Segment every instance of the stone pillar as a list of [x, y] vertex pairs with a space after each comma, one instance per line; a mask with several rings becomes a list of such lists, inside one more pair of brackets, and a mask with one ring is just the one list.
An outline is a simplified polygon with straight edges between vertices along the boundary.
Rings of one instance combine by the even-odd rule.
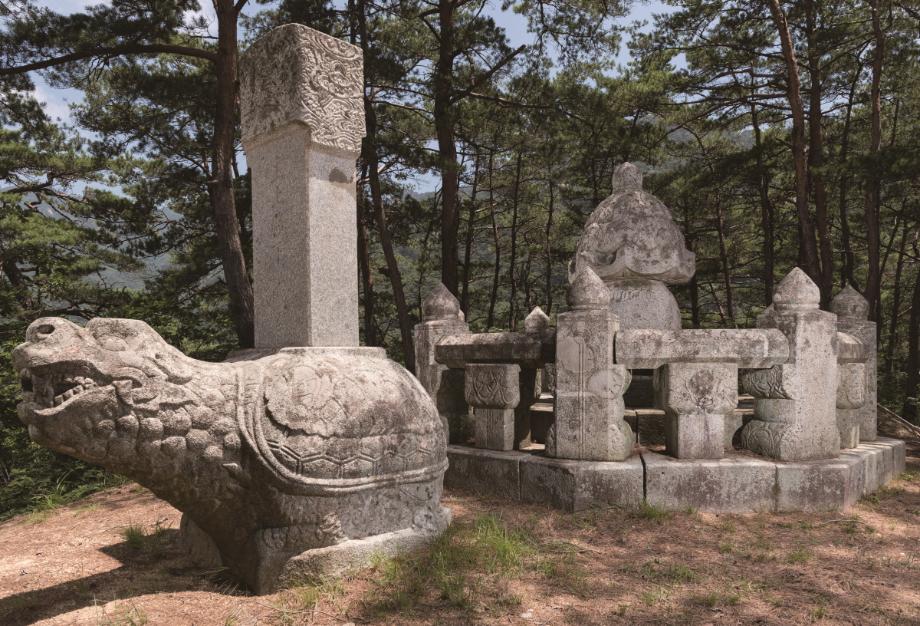
[[841, 448], [846, 449], [856, 448], [860, 441], [860, 409], [864, 406], [866, 390], [866, 368], [864, 363], [838, 363], [838, 381], [836, 399], [838, 430], [840, 434]]
[[252, 176], [253, 218], [253, 264], [256, 347], [269, 348], [292, 346], [358, 346], [358, 332], [355, 165], [364, 132], [362, 54], [359, 48], [304, 26], [291, 24], [276, 28], [256, 41], [240, 59], [240, 92], [242, 139]]
[[737, 404], [738, 368], [735, 363], [670, 363], [659, 368], [658, 403], [667, 414], [666, 443], [667, 452], [676, 458], [693, 459], [714, 459], [723, 457], [725, 448], [725, 424], [728, 416], [733, 415]]
[[624, 419], [624, 405], [622, 395], [627, 385], [627, 372], [624, 366], [614, 364], [613, 344], [618, 325], [617, 318], [609, 309], [610, 293], [591, 268], [585, 267], [578, 272], [569, 290], [568, 299], [571, 310], [558, 316], [556, 340], [556, 375], [555, 420], [548, 434], [546, 448], [548, 456], [569, 459], [607, 461], [625, 460], [633, 453], [634, 435]]
[[877, 346], [876, 323], [868, 320], [868, 303], [864, 297], [849, 284], [831, 301], [831, 311], [837, 314], [838, 330], [852, 335], [862, 343], [868, 357], [865, 364], [866, 384], [862, 406], [856, 409], [844, 409], [843, 419], [857, 425], [859, 441], [873, 441], [877, 439]]
[[479, 448], [508, 451], [515, 449], [515, 410], [520, 402], [519, 381], [521, 369], [517, 364], [472, 363], [466, 366], [465, 397], [468, 404], [473, 408], [474, 420], [475, 445]]
[[450, 443], [464, 443], [470, 430], [469, 409], [464, 397], [464, 369], [451, 369], [435, 360], [435, 346], [445, 337], [469, 333], [469, 326], [464, 320], [458, 299], [440, 282], [428, 295], [422, 303], [423, 320], [414, 327], [414, 341], [416, 376], [433, 399], [444, 422]]
[[840, 441], [836, 420], [837, 362], [837, 342], [836, 315], [819, 309], [820, 290], [800, 268], [794, 268], [776, 287], [773, 304], [757, 319], [758, 327], [775, 327], [782, 331], [789, 342], [790, 356], [786, 363], [767, 369], [748, 370], [742, 377], [743, 388], [756, 398], [754, 418], [742, 429], [742, 445], [753, 452], [784, 461], [794, 461], [831, 458], [839, 455]]

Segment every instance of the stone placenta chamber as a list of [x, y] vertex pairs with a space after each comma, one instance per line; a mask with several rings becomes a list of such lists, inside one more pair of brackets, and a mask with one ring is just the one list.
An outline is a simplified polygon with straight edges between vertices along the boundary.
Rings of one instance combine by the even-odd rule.
[[[679, 306], [666, 285], [685, 283], [693, 277], [696, 262], [665, 204], [643, 189], [639, 168], [625, 162], [614, 169], [612, 192], [590, 215], [569, 267], [568, 311], [558, 314], [555, 328], [539, 310], [539, 333], [470, 333], [465, 324], [459, 329], [446, 312], [443, 320], [427, 319], [416, 329], [417, 353], [426, 355], [424, 384], [436, 397], [451, 431], [449, 483], [570, 509], [611, 504], [633, 508], [643, 501], [674, 510], [691, 507], [715, 511], [840, 509], [879, 486], [903, 467], [904, 442], [876, 438], [874, 324], [868, 321], [864, 298], [849, 287], [833, 300], [832, 312], [820, 311], [818, 287], [796, 267], [777, 285], [773, 305], [763, 312], [754, 329], [682, 329]], [[540, 425], [531, 407], [552, 402], [549, 428]], [[653, 419], [663, 424], [661, 445], [643, 433]], [[535, 386], [523, 372], [537, 372], [550, 366], [555, 376], [543, 375]], [[753, 402], [753, 410], [739, 408], [739, 386]], [[468, 393], [485, 380], [492, 386], [489, 396]], [[626, 396], [629, 385], [648, 385], [650, 393]], [[441, 287], [430, 298], [448, 299]], [[629, 403], [644, 397], [649, 405]], [[472, 419], [472, 428], [458, 427]]]

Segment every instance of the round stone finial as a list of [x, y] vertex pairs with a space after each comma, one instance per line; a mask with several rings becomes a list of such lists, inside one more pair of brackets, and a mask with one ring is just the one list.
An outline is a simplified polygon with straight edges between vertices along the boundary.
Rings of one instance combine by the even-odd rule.
[[538, 305], [531, 312], [524, 320], [524, 330], [526, 334], [542, 335], [549, 326], [550, 322], [550, 318], [546, 314]]
[[569, 288], [567, 295], [567, 302], [574, 310], [597, 309], [607, 308], [610, 300], [610, 292], [598, 275], [588, 265], [583, 265], [576, 275]]
[[612, 180], [613, 193], [632, 190], [637, 191], [642, 190], [643, 179], [640, 170], [634, 165], [628, 162], [624, 162], [616, 166], [613, 173]]
[[463, 315], [458, 300], [446, 287], [443, 283], [439, 283], [428, 295], [423, 301], [422, 306], [423, 321], [463, 319]]
[[814, 309], [818, 309], [820, 304], [820, 289], [801, 268], [795, 266], [778, 285], [774, 293], [773, 302], [776, 310], [782, 312]]

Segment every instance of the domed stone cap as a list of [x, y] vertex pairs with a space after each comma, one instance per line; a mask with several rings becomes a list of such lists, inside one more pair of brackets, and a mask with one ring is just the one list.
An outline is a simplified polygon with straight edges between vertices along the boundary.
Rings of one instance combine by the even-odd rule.
[[853, 286], [848, 284], [843, 290], [834, 297], [831, 303], [831, 311], [841, 317], [851, 318], [864, 320], [868, 319], [869, 307], [867, 300]]
[[458, 299], [449, 291], [443, 283], [439, 283], [428, 295], [422, 303], [422, 307], [423, 321], [444, 320], [463, 320], [463, 316]]
[[795, 267], [781, 281], [774, 292], [773, 303], [776, 310], [782, 312], [815, 309], [819, 308], [820, 302], [820, 291], [818, 287], [801, 268]]
[[542, 309], [537, 305], [524, 320], [524, 330], [526, 334], [541, 335], [549, 327], [550, 319]]
[[683, 235], [673, 220], [670, 210], [656, 197], [642, 188], [642, 174], [636, 166], [630, 163], [622, 163], [616, 167], [613, 176], [613, 193], [599, 204], [587, 220], [584, 231], [578, 242], [575, 259], [570, 265], [569, 279], [573, 281], [582, 264], [587, 264], [606, 282], [622, 279], [642, 278], [680, 285], [690, 280], [695, 272], [695, 254], [687, 249]]
[[575, 310], [602, 309], [607, 307], [610, 299], [610, 293], [604, 283], [590, 267], [583, 266], [578, 272], [571, 284], [567, 294], [567, 301], [570, 307]]

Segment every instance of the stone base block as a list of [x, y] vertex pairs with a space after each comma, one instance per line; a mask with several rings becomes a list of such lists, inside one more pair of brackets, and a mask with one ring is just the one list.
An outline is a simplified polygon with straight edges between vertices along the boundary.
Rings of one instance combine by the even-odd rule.
[[864, 464], [859, 457], [844, 453], [836, 459], [816, 461], [776, 463], [776, 503], [775, 510], [778, 512], [842, 510], [856, 503], [863, 493], [862, 478]]
[[520, 462], [521, 496], [522, 502], [546, 504], [570, 512], [582, 511], [590, 508], [616, 506], [631, 509], [640, 507], [643, 496], [643, 472], [641, 459], [637, 456], [618, 462], [577, 461], [551, 458], [539, 455], [532, 455]]
[[467, 489], [478, 494], [508, 498], [514, 501], [521, 501], [520, 484], [520, 460], [531, 457], [529, 453], [517, 451], [494, 451], [465, 446], [449, 445], [447, 449], [449, 464], [444, 477], [444, 487]]
[[547, 504], [555, 508], [573, 512], [595, 507], [620, 506], [633, 509], [641, 504], [643, 496], [643, 472], [640, 458], [636, 456], [622, 462], [573, 461], [546, 457], [542, 454], [513, 451], [502, 452], [458, 446], [448, 446], [449, 467], [445, 475], [445, 487], [460, 488], [522, 502]]
[[645, 482], [646, 502], [650, 505], [669, 511], [692, 509], [718, 513], [735, 512], [769, 511], [773, 509], [775, 476], [775, 463], [750, 457], [734, 457], [719, 459], [678, 459], [651, 452], [643, 452], [642, 456], [645, 466]]
[[463, 488], [516, 501], [544, 504], [570, 512], [596, 507], [619, 506], [630, 509], [638, 508], [644, 502], [664, 510], [678, 511], [690, 508], [713, 513], [817, 511], [843, 510], [898, 476], [905, 468], [906, 447], [902, 440], [881, 438], [842, 452], [834, 459], [802, 462], [782, 462], [734, 454], [719, 460], [678, 459], [645, 450], [623, 462], [600, 462], [553, 459], [540, 454], [516, 451], [501, 452], [460, 446], [448, 446], [450, 466], [445, 476], [445, 486]]
[[368, 566], [378, 556], [388, 557], [414, 552], [427, 546], [443, 533], [451, 521], [451, 514], [449, 509], [442, 507], [442, 514], [435, 528], [409, 528], [359, 539], [348, 540], [335, 545], [306, 551], [288, 560], [279, 578], [279, 588], [322, 580], [323, 578], [339, 576], [348, 571]]

